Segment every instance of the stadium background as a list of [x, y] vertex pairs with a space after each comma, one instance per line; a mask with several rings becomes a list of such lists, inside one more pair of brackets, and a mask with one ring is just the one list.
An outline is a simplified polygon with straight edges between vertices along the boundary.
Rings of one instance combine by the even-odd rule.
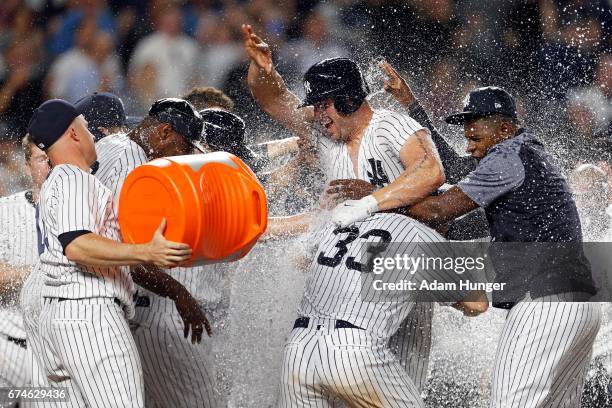
[[[18, 140], [23, 135], [33, 109], [47, 98], [62, 98], [72, 101], [94, 91], [109, 91], [122, 96], [130, 115], [142, 115], [156, 98], [182, 95], [195, 85], [208, 85], [221, 88], [236, 101], [236, 112], [247, 120], [249, 139], [254, 142], [285, 137], [287, 133], [271, 122], [255, 105], [245, 84], [247, 63], [239, 28], [246, 21], [272, 45], [275, 62], [292, 89], [301, 94], [301, 74], [313, 63], [328, 56], [353, 56], [364, 68], [375, 92], [382, 86], [376, 62], [383, 55], [405, 75], [443, 135], [458, 149], [465, 149], [461, 129], [450, 129], [440, 119], [460, 106], [468, 90], [478, 85], [500, 85], [518, 97], [525, 124], [542, 137], [568, 174], [580, 163], [596, 163], [612, 177], [610, 160], [612, 111], [612, 0], [416, 0], [256, 1], [161, 0], [1, 0], [0, 5], [0, 197], [26, 188]], [[294, 268], [286, 255], [297, 251], [292, 242], [261, 245], [237, 265], [231, 284], [231, 301], [226, 332], [220, 327], [223, 347], [217, 351], [223, 377], [221, 383], [236, 406], [269, 406], [273, 401], [283, 342], [289, 329], [304, 276]], [[432, 407], [484, 407], [494, 349], [504, 315], [496, 310], [479, 319], [467, 320], [443, 308], [438, 308], [434, 325], [434, 343], [427, 403]], [[391, 101], [377, 93], [378, 103], [387, 104]]]
[[[460, 105], [467, 90], [478, 84], [502, 85], [519, 97], [526, 124], [540, 133], [569, 169], [578, 162], [602, 158], [602, 151], [609, 151], [609, 144], [591, 143], [594, 137], [609, 138], [612, 115], [612, 16], [610, 0], [386, 0], [285, 1], [145, 0], [3, 0], [0, 4], [0, 137], [1, 196], [20, 189], [20, 167], [13, 164], [16, 141], [22, 135], [32, 110], [44, 99], [55, 97], [73, 101], [96, 90], [112, 91], [124, 99], [129, 114], [142, 115], [156, 98], [181, 95], [195, 84], [219, 87], [236, 100], [236, 111], [246, 119], [251, 139], [264, 140], [286, 136], [255, 105], [245, 84], [246, 57], [241, 46], [240, 25], [248, 21], [272, 45], [278, 69], [289, 80], [290, 87], [301, 93], [300, 76], [311, 64], [325, 57], [342, 55], [355, 57], [363, 66], [372, 65], [377, 57], [384, 56], [410, 79], [412, 85], [438, 126], [442, 117]], [[458, 131], [443, 129], [458, 148], [463, 148]]]

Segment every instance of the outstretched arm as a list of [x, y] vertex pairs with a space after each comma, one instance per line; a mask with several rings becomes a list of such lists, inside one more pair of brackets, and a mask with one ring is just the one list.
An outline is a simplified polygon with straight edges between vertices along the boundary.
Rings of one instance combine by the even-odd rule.
[[454, 186], [442, 194], [437, 196], [431, 196], [420, 202], [406, 209], [407, 215], [434, 227], [444, 224], [473, 210], [478, 208], [478, 204], [468, 197], [460, 188]]
[[287, 88], [283, 79], [273, 66], [271, 50], [268, 45], [254, 33], [250, 25], [244, 24], [242, 28], [245, 51], [251, 60], [247, 78], [249, 87], [256, 102], [273, 118], [299, 137], [307, 136], [309, 131], [309, 125], [312, 121], [314, 113], [312, 107], [299, 108], [301, 100]]
[[443, 166], [445, 171], [446, 181], [451, 184], [455, 184], [464, 177], [476, 167], [477, 161], [469, 156], [460, 156], [439, 133], [431, 121], [426, 112], [413, 93], [405, 79], [400, 76], [388, 62], [385, 61], [380, 64], [382, 70], [387, 76], [384, 86], [385, 90], [391, 94], [402, 106], [408, 110], [411, 117], [431, 131], [431, 138], [437, 149]]
[[191, 328], [191, 340], [193, 344], [201, 342], [203, 331], [205, 328], [208, 336], [212, 336], [212, 331], [211, 326], [204, 312], [196, 300], [183, 285], [171, 276], [165, 273], [157, 267], [153, 265], [139, 265], [131, 268], [131, 274], [133, 279], [136, 284], [162, 297], [167, 297], [173, 300], [178, 311], [184, 323], [184, 337], [187, 338]]
[[188, 245], [169, 241], [164, 238], [163, 233], [166, 223], [164, 218], [155, 232], [150, 242], [143, 244], [129, 244], [119, 242], [88, 232], [73, 239], [64, 246], [65, 254], [68, 259], [79, 264], [94, 266], [127, 266], [145, 263], [152, 263], [162, 267], [171, 268], [190, 259], [192, 252]]

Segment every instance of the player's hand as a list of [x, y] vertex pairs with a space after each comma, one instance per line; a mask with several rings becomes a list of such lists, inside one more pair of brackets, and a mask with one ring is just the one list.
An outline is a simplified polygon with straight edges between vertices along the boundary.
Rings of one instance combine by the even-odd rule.
[[333, 208], [345, 201], [350, 200], [358, 200], [370, 194], [375, 191], [376, 187], [368, 182], [360, 179], [338, 179], [330, 182], [326, 188], [321, 199], [321, 208], [328, 210]]
[[242, 24], [242, 30], [245, 49], [249, 58], [268, 74], [272, 73], [272, 54], [269, 45], [263, 41], [260, 37], [253, 33], [252, 25], [246, 24]]
[[395, 70], [387, 61], [382, 61], [379, 66], [388, 78], [384, 81], [384, 87], [385, 91], [391, 94], [398, 102], [404, 106], [408, 106], [417, 100], [407, 83]]
[[197, 301], [193, 297], [186, 289], [182, 288], [176, 296], [173, 296], [176, 308], [184, 323], [184, 337], [187, 339], [191, 330], [191, 340], [192, 344], [200, 343], [201, 342], [204, 329], [206, 330], [208, 336], [212, 337], [212, 331], [211, 326], [204, 312]]
[[370, 216], [378, 210], [378, 204], [376, 200], [371, 194], [359, 200], [349, 200], [342, 203], [333, 210], [331, 219], [333, 223], [340, 227], [345, 227], [355, 222], [364, 220]]
[[188, 261], [192, 255], [192, 251], [189, 245], [166, 240], [163, 234], [166, 224], [166, 219], [164, 218], [156, 230], [150, 242], [145, 245], [145, 251], [147, 254], [147, 259], [145, 259], [145, 263], [152, 263], [163, 268], [173, 268], [184, 262]]

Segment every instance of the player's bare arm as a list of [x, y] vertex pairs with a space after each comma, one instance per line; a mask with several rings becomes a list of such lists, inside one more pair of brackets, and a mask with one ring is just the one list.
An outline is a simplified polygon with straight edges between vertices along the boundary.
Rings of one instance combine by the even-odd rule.
[[145, 264], [154, 264], [164, 268], [172, 268], [190, 259], [192, 252], [191, 248], [186, 244], [169, 241], [164, 238], [163, 233], [166, 223], [164, 218], [155, 232], [150, 242], [143, 244], [129, 244], [117, 242], [93, 233], [87, 233], [76, 238], [65, 247], [65, 254], [68, 259], [79, 264], [94, 266], [115, 266]]
[[5, 263], [0, 263], [0, 293], [12, 291], [16, 288], [19, 288], [27, 277], [32, 267], [28, 265], [20, 266], [16, 266]]
[[445, 182], [444, 169], [428, 132], [424, 130], [419, 130], [408, 139], [400, 151], [400, 158], [406, 169], [399, 177], [388, 185], [376, 191], [371, 195], [376, 199], [379, 212], [413, 204], [423, 199], [431, 194]]
[[384, 83], [384, 87], [385, 91], [391, 94], [417, 121], [430, 130], [431, 134], [431, 138], [435, 145], [445, 170], [446, 180], [448, 183], [455, 184], [470, 172], [475, 169], [477, 163], [476, 160], [469, 156], [463, 156], [459, 154], [453, 149], [442, 135], [440, 135], [427, 114], [412, 91], [407, 81], [397, 73], [395, 69], [387, 62], [383, 61], [380, 65], [381, 69], [387, 77]]
[[261, 240], [277, 238], [285, 236], [295, 236], [307, 232], [314, 218], [318, 215], [318, 211], [312, 211], [290, 216], [280, 217], [270, 217], [268, 220], [268, 227]]
[[299, 148], [299, 143], [298, 145], [299, 138], [295, 136], [286, 138], [279, 140], [275, 140], [258, 144], [255, 146], [265, 149], [266, 155], [268, 159], [273, 160], [279, 157], [298, 152]]
[[331, 209], [343, 202], [349, 200], [358, 200], [366, 196], [371, 194], [376, 190], [376, 186], [364, 180], [356, 179], [340, 179], [336, 180], [332, 180], [325, 189], [321, 199], [321, 207], [325, 209]]
[[478, 205], [457, 187], [453, 186], [441, 195], [437, 196], [431, 196], [407, 209], [407, 215], [408, 215], [433, 227], [436, 227], [463, 215], [479, 207]]
[[245, 49], [251, 61], [247, 78], [248, 84], [254, 98], [263, 110], [267, 112], [270, 116], [300, 137], [307, 135], [309, 131], [308, 124], [312, 123], [314, 117], [313, 108], [298, 109], [301, 102], [297, 96], [288, 90], [282, 77], [273, 67], [272, 55], [269, 45], [254, 33], [250, 25], [244, 23], [242, 27], [244, 44]]
[[477, 316], [487, 311], [489, 306], [489, 302], [484, 291], [474, 291], [469, 294], [467, 298], [461, 301], [455, 303], [451, 305], [451, 306], [460, 311], [466, 316], [471, 317]]
[[160, 296], [169, 298], [173, 300], [176, 308], [184, 323], [184, 337], [188, 338], [191, 329], [191, 340], [193, 344], [200, 343], [202, 338], [203, 331], [205, 328], [209, 337], [212, 336], [212, 328], [204, 312], [197, 301], [182, 284], [171, 276], [165, 273], [154, 265], [139, 265], [131, 269], [131, 276], [136, 284]]

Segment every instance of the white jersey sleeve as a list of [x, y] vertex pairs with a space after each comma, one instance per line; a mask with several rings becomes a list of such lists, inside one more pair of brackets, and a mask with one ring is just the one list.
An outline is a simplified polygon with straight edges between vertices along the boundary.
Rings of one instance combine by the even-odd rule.
[[55, 167], [43, 185], [40, 196], [40, 223], [42, 231], [44, 250], [37, 265], [44, 277], [43, 296], [76, 299], [98, 297], [110, 297], [119, 299], [127, 308], [128, 315], [133, 314], [133, 301], [134, 285], [127, 267], [90, 267], [77, 264], [66, 257], [59, 238], [61, 234], [74, 231], [88, 231], [115, 241], [121, 241], [111, 191], [101, 184], [98, 179], [74, 166], [64, 164]]
[[120, 193], [124, 182], [130, 172], [140, 165], [148, 162], [149, 160], [145, 152], [139, 145], [134, 142], [125, 134], [116, 134], [105, 137], [96, 143], [96, 150], [99, 166], [95, 176], [112, 192], [115, 201], [115, 205], [118, 206]]
[[375, 119], [376, 122], [374, 130], [374, 134], [377, 145], [386, 150], [394, 152], [399, 152], [409, 137], [413, 135], [420, 130], [426, 130], [418, 122], [408, 115], [390, 111], [385, 110], [377, 112]]

